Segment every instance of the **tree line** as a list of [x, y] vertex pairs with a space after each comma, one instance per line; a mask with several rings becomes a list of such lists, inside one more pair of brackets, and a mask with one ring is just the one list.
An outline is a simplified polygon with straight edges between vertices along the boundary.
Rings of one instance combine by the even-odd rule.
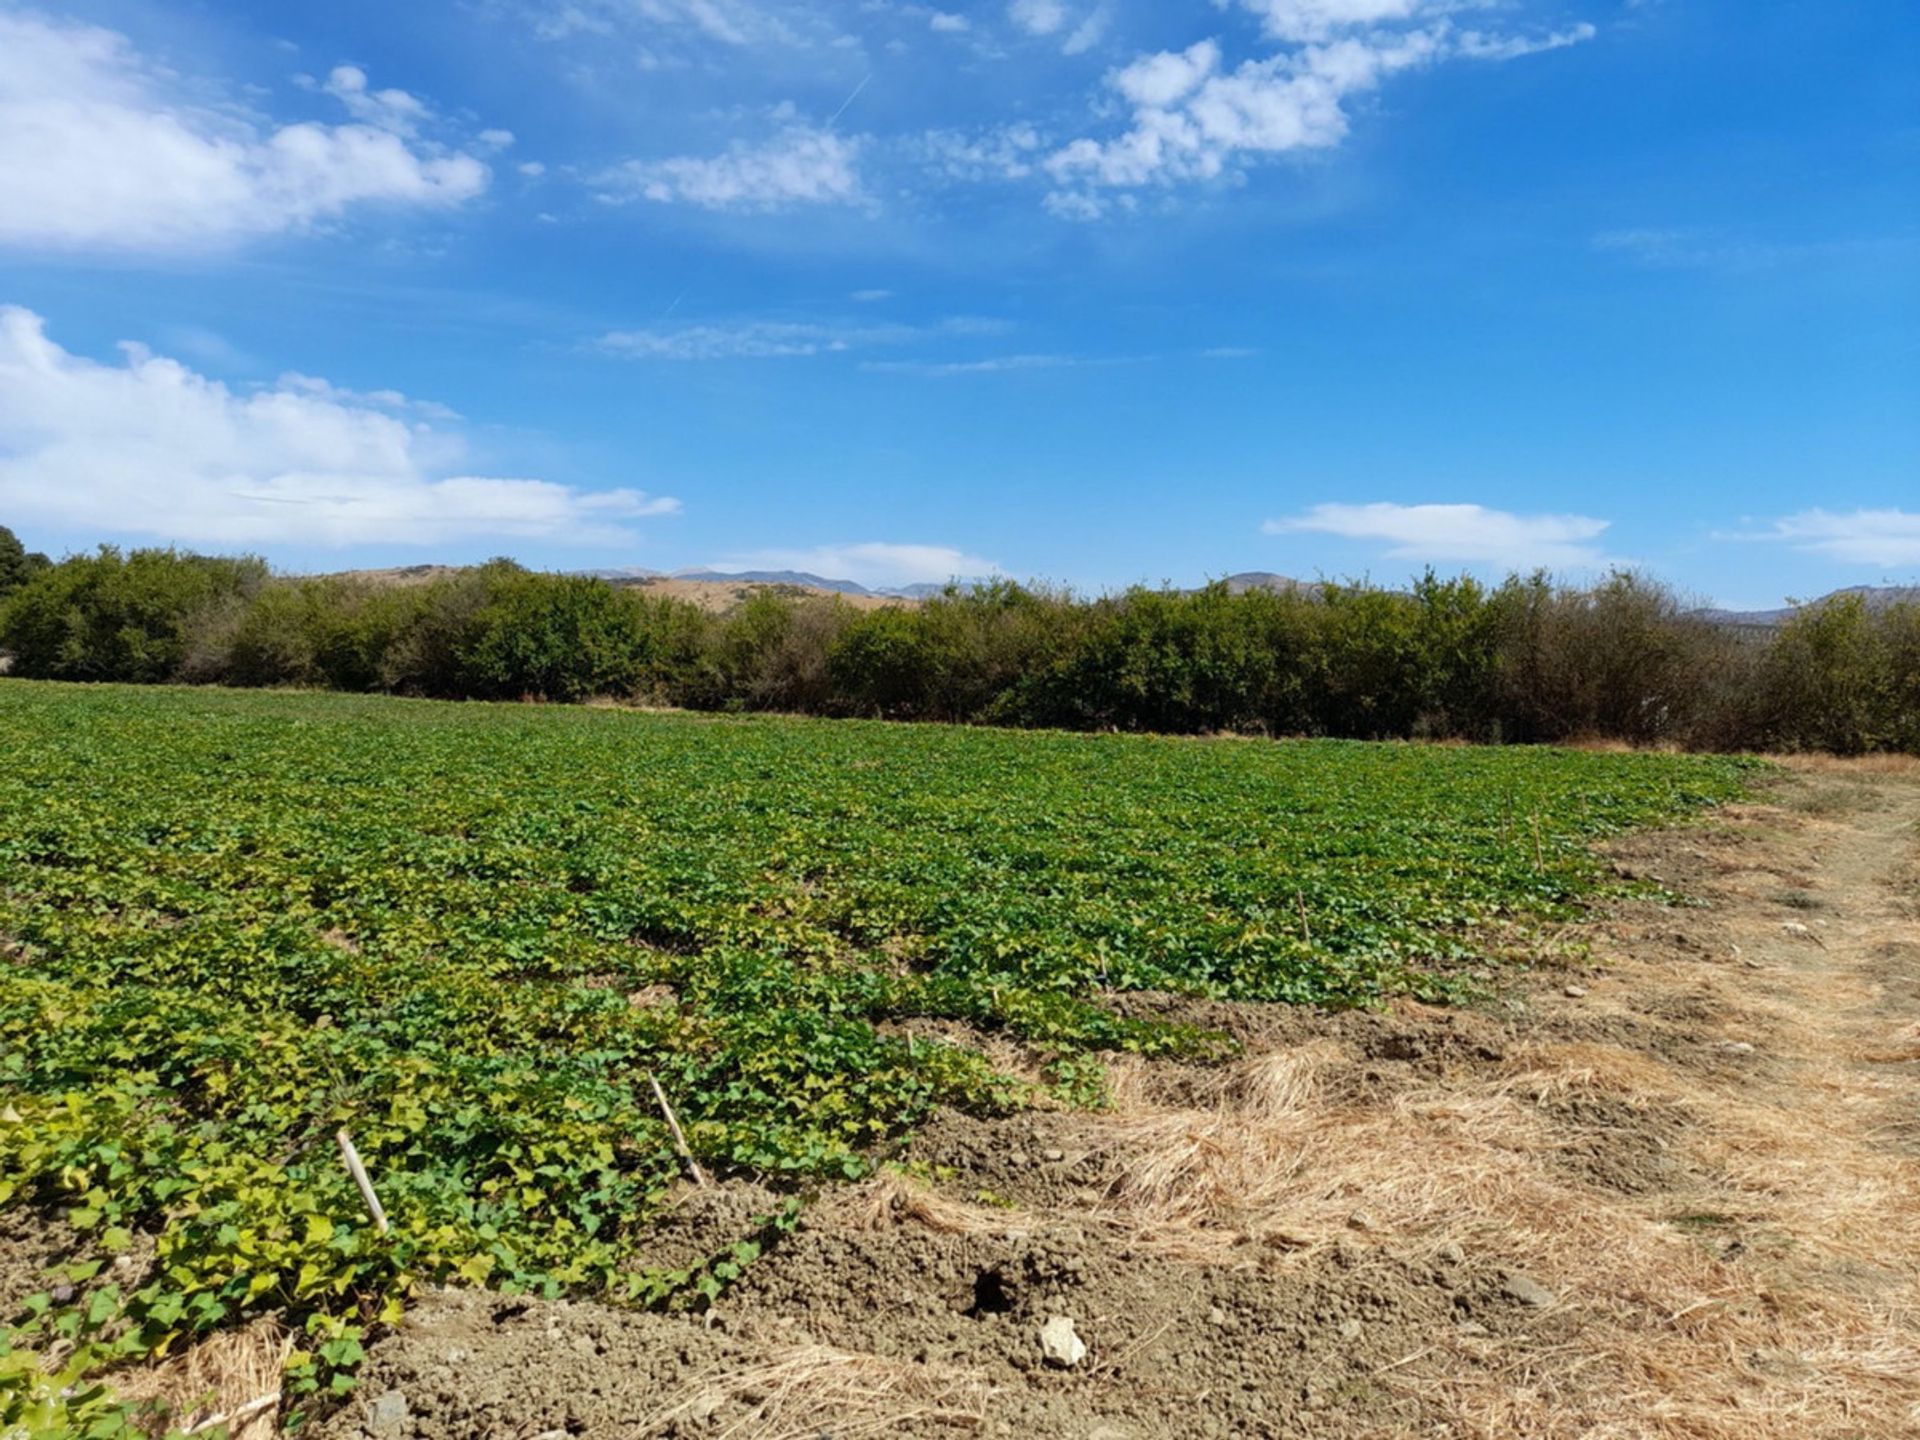
[[15, 675], [62, 680], [317, 687], [450, 698], [576, 700], [604, 697], [719, 711], [768, 711], [1073, 729], [1537, 742], [1590, 738], [1694, 748], [1920, 752], [1920, 605], [1872, 609], [1853, 595], [1802, 608], [1776, 630], [1741, 630], [1692, 613], [1665, 586], [1626, 571], [1584, 587], [1518, 574], [1495, 586], [1428, 573], [1404, 591], [1341, 583], [1291, 591], [1139, 588], [1097, 598], [1004, 582], [950, 590], [920, 604], [860, 609], [837, 597], [767, 588], [725, 613], [593, 578], [530, 571], [503, 559], [408, 586], [349, 577], [276, 577], [259, 559], [106, 547], [49, 564], [0, 533], [0, 645]]

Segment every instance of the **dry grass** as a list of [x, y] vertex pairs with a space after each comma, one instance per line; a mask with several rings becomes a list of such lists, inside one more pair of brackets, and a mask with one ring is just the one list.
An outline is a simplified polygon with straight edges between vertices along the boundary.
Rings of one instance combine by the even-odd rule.
[[277, 1419], [285, 1361], [292, 1348], [292, 1336], [272, 1320], [264, 1320], [237, 1331], [217, 1333], [173, 1357], [114, 1376], [114, 1387], [125, 1400], [154, 1402], [167, 1409], [175, 1429], [188, 1435], [218, 1433], [224, 1424], [228, 1440], [269, 1440], [278, 1433]]
[[1858, 756], [1843, 756], [1815, 753], [1770, 754], [1767, 758], [1800, 773], [1819, 776], [1848, 776], [1920, 778], [1920, 756], [1891, 753], [1881, 753]]
[[751, 1366], [712, 1371], [687, 1382], [633, 1430], [636, 1439], [698, 1432], [720, 1440], [751, 1435], [756, 1440], [807, 1440], [827, 1433], [840, 1437], [888, 1434], [911, 1422], [922, 1431], [931, 1424], [971, 1432], [983, 1424], [991, 1391], [986, 1379], [972, 1372], [932, 1365], [893, 1361], [816, 1344], [782, 1350]]
[[[1562, 1297], [1551, 1314], [1558, 1339], [1443, 1336], [1376, 1382], [1418, 1395], [1440, 1434], [1483, 1437], [1658, 1437], [1662, 1440], [1799, 1440], [1811, 1436], [1920, 1436], [1920, 1162], [1881, 1143], [1887, 1115], [1920, 1106], [1920, 1032], [1883, 1014], [1878, 984], [1859, 966], [1885, 925], [1853, 910], [1864, 899], [1882, 916], [1900, 902], [1856, 883], [1835, 892], [1834, 953], [1793, 945], [1764, 905], [1724, 902], [1716, 918], [1766, 961], [1765, 976], [1721, 969], [1722, 957], [1638, 957], [1631, 943], [1608, 975], [1607, 994], [1705, 1001], [1707, 1019], [1686, 1024], [1695, 1047], [1669, 1058], [1633, 1043], [1539, 1041], [1511, 1049], [1505, 1061], [1381, 1083], [1379, 1069], [1330, 1038], [1224, 1069], [1194, 1102], [1160, 1104], [1153, 1070], [1137, 1061], [1112, 1066], [1113, 1112], [1089, 1119], [1082, 1135], [1107, 1183], [1096, 1217], [1147, 1250], [1200, 1263], [1244, 1263], [1249, 1239], [1266, 1267], [1311, 1267], [1336, 1243], [1415, 1255], [1455, 1244], [1478, 1263], [1519, 1267]], [[1661, 1151], [1673, 1131], [1674, 1180], [1641, 1197], [1600, 1188], [1565, 1158], [1574, 1144], [1618, 1143]], [[1914, 763], [1808, 766], [1830, 787], [1863, 774], [1911, 774]], [[1715, 1062], [1734, 1041], [1758, 1047], [1749, 1067]], [[1829, 851], [1840, 833], [1824, 825], [1795, 841]], [[1604, 1020], [1609, 1002], [1597, 996], [1582, 1014]]]
[[[1340, 1103], [1326, 1078], [1348, 1061], [1327, 1048], [1257, 1059], [1235, 1070], [1208, 1109], [1136, 1109], [1101, 1120], [1095, 1132], [1110, 1174], [1106, 1216], [1144, 1246], [1199, 1262], [1224, 1263], [1246, 1256], [1245, 1239], [1261, 1241], [1269, 1265], [1306, 1266], [1334, 1243], [1435, 1250], [1446, 1244], [1520, 1268], [1558, 1292], [1578, 1337], [1552, 1351], [1524, 1341], [1448, 1340], [1380, 1382], [1413, 1390], [1460, 1435], [1721, 1437], [1725, 1440], [1794, 1440], [1820, 1433], [1899, 1436], [1920, 1430], [1920, 1353], [1911, 1326], [1917, 1300], [1911, 1258], [1920, 1252], [1920, 1172], [1864, 1149], [1825, 1109], [1783, 1107], [1672, 1069], [1642, 1053], [1597, 1045], [1533, 1047], [1490, 1076], [1410, 1088], [1375, 1103]], [[1766, 1235], [1785, 1257], [1780, 1264], [1730, 1263], [1673, 1220], [1671, 1196], [1649, 1202], [1598, 1191], [1553, 1161], [1565, 1138], [1541, 1108], [1544, 1100], [1606, 1101], [1651, 1112], [1684, 1103], [1711, 1139], [1700, 1158], [1721, 1171], [1713, 1190], [1692, 1202], [1748, 1234]], [[1873, 1273], [1872, 1285], [1832, 1282]]]
[[973, 1206], [950, 1198], [895, 1171], [884, 1170], [858, 1185], [826, 1195], [816, 1204], [819, 1218], [857, 1229], [882, 1230], [909, 1223], [939, 1234], [977, 1235], [999, 1234], [1021, 1226], [1021, 1212], [998, 1207]]

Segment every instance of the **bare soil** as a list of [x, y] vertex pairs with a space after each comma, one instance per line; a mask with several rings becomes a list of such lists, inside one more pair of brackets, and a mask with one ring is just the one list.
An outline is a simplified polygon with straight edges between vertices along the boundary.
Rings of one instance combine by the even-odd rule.
[[[1231, 1065], [1117, 1062], [1106, 1110], [1031, 1110], [1002, 1120], [939, 1115], [888, 1174], [830, 1192], [704, 1316], [671, 1317], [454, 1289], [426, 1295], [371, 1351], [353, 1400], [305, 1432], [331, 1440], [608, 1437], [1053, 1436], [1090, 1440], [1241, 1436], [1650, 1437], [1727, 1440], [1920, 1436], [1920, 774], [1823, 764], [1795, 770], [1764, 797], [1682, 830], [1627, 838], [1609, 851], [1621, 875], [1661, 883], [1687, 902], [1622, 901], [1546, 942], [1513, 989], [1479, 1007], [1338, 1014], [1127, 997], [1231, 1031], [1246, 1049]], [[742, 1235], [778, 1197], [740, 1185], [686, 1193], [639, 1263], [682, 1266]], [[1038, 1336], [1052, 1317], [1067, 1317], [1087, 1349], [1076, 1365], [1049, 1364]]]

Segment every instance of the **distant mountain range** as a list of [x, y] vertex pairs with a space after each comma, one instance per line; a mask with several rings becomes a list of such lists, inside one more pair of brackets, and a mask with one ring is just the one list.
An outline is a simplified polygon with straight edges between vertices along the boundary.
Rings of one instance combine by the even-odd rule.
[[[946, 583], [919, 583], [896, 587], [868, 587], [852, 580], [824, 577], [808, 572], [778, 570], [754, 570], [730, 572], [701, 568], [664, 572], [638, 568], [592, 570], [577, 572], [614, 583], [671, 580], [695, 581], [722, 584], [791, 586], [854, 596], [880, 598], [923, 599], [943, 592]], [[973, 582], [962, 580], [958, 582], [963, 588]]]
[[[717, 584], [789, 586], [865, 598], [922, 600], [943, 592], [945, 583], [920, 583], [896, 587], [868, 587], [852, 580], [820, 576], [809, 572], [778, 570], [721, 571], [703, 568], [664, 572], [638, 568], [579, 571], [613, 583], [670, 580], [696, 581]], [[1319, 594], [1324, 586], [1319, 582], [1301, 580], [1273, 572], [1253, 571], [1228, 574], [1222, 583], [1235, 594], [1257, 589], [1283, 593]], [[1899, 604], [1920, 604], [1920, 586], [1854, 586], [1836, 590], [1809, 603], [1816, 604], [1848, 596], [1860, 596], [1871, 612]], [[1711, 608], [1694, 612], [1702, 618], [1724, 625], [1760, 629], [1776, 628], [1792, 617], [1797, 607], [1789, 606], [1772, 609], [1745, 611]], [[961, 580], [962, 589], [973, 582]]]
[[[1870, 612], [1877, 612], [1901, 604], [1920, 604], [1920, 586], [1852, 586], [1833, 591], [1809, 603], [1816, 605], [1851, 596], [1860, 597]], [[1750, 611], [1734, 611], [1719, 609], [1697, 611], [1702, 617], [1724, 624], [1756, 628], [1776, 628], [1791, 618], [1799, 607], [1790, 606], [1774, 609]]]

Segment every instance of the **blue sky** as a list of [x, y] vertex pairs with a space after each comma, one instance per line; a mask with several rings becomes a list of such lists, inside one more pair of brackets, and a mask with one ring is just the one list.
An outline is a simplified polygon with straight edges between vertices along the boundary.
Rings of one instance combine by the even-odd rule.
[[1163, 0], [805, 3], [800, 0], [502, 0], [260, 7], [228, 0], [0, 2], [0, 522], [53, 553], [106, 540], [252, 550], [291, 570], [514, 555], [533, 565], [803, 567], [884, 586], [994, 570], [1096, 589], [1261, 569], [1309, 576], [1641, 566], [1701, 596], [1740, 606], [1920, 574], [1920, 14], [1907, 0]]

